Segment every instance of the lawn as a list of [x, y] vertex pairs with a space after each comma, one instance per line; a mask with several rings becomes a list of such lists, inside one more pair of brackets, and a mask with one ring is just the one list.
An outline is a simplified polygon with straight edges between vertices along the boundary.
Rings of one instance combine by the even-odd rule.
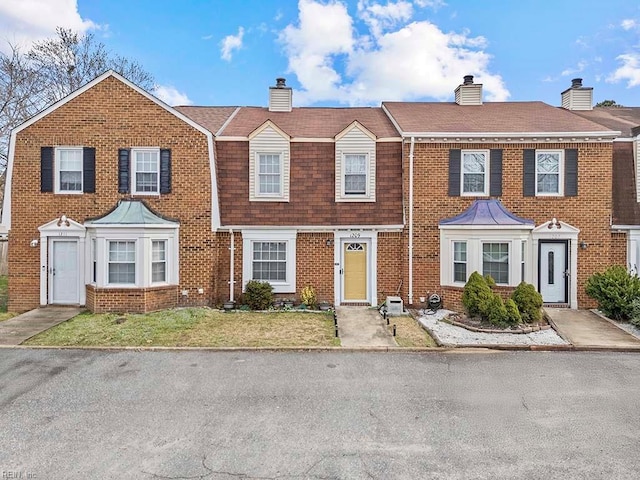
[[413, 317], [409, 316], [390, 317], [390, 323], [389, 328], [391, 332], [394, 324], [396, 325], [396, 335], [395, 340], [400, 347], [410, 348], [421, 347], [436, 347], [437, 345], [430, 335], [425, 331]]
[[11, 313], [7, 313], [7, 307], [8, 285], [8, 277], [5, 275], [0, 276], [0, 321], [5, 320], [14, 316], [15, 315]]
[[28, 340], [24, 345], [73, 346], [191, 346], [214, 347], [289, 347], [340, 346], [340, 341], [334, 337], [333, 317], [331, 313], [277, 312], [270, 313], [247, 312], [232, 312], [228, 313], [206, 308], [180, 308], [145, 314], [98, 314], [84, 313]]

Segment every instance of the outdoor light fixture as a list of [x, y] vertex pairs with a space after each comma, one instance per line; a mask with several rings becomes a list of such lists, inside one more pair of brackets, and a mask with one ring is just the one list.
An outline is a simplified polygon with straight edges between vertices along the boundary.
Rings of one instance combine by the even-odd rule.
[[30, 246], [33, 247], [37, 247], [39, 243], [39, 241], [38, 239], [34, 239], [30, 241]]
[[582, 240], [579, 245], [581, 249], [587, 249], [588, 245], [584, 240]]
[[326, 240], [326, 243], [325, 241], [327, 247], [330, 247], [334, 245], [334, 240], [330, 238]]

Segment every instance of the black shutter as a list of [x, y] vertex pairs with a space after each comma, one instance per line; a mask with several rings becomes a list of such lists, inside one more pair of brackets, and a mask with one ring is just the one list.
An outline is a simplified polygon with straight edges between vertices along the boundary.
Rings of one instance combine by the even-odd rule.
[[502, 196], [502, 149], [490, 149], [490, 196]]
[[535, 149], [524, 149], [523, 152], [523, 196], [535, 196], [535, 188], [536, 184], [535, 171]]
[[87, 147], [83, 147], [83, 193], [95, 193], [95, 148]]
[[564, 196], [578, 196], [578, 153], [577, 149], [565, 149], [565, 162]]
[[53, 147], [41, 147], [41, 192], [53, 192], [53, 183], [54, 179], [53, 170], [53, 157], [54, 151]]
[[130, 185], [130, 149], [119, 149], [118, 154], [118, 193], [129, 193]]
[[449, 196], [460, 196], [460, 186], [461, 164], [461, 149], [451, 149], [449, 152]]
[[166, 194], [171, 193], [171, 149], [160, 149], [160, 194]]

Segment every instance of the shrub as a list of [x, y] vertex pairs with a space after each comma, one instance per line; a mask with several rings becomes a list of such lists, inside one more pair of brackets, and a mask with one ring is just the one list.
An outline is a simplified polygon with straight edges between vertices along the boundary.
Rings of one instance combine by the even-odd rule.
[[543, 302], [541, 294], [537, 291], [533, 285], [525, 282], [521, 282], [514, 291], [511, 296], [516, 305], [521, 317], [521, 320], [526, 323], [530, 323], [539, 322], [542, 317], [541, 309]]
[[509, 298], [505, 303], [506, 310], [507, 314], [507, 323], [510, 325], [517, 325], [522, 322], [522, 318], [517, 305], [513, 299]]
[[252, 310], [265, 310], [269, 308], [273, 301], [273, 286], [268, 282], [252, 280], [246, 284], [243, 300]]
[[473, 317], [479, 316], [486, 317], [482, 314], [487, 311], [488, 306], [487, 304], [491, 301], [493, 294], [486, 280], [477, 272], [473, 272], [465, 285], [462, 296], [462, 302], [469, 316]]
[[302, 289], [300, 297], [303, 304], [310, 308], [315, 308], [317, 305], [317, 299], [316, 294], [312, 286], [308, 286]]
[[485, 281], [489, 288], [492, 289], [496, 286], [496, 283], [494, 279], [491, 275], [488, 274], [484, 276]]
[[640, 295], [640, 278], [628, 272], [626, 268], [622, 266], [617, 265], [609, 268], [604, 272], [600, 273], [596, 273], [587, 279], [585, 290], [588, 295], [597, 301], [599, 309], [606, 315], [617, 320], [627, 320], [633, 318], [633, 303]]
[[508, 325], [508, 312], [506, 308], [505, 304], [502, 298], [499, 294], [492, 294], [492, 298], [485, 303], [486, 307], [486, 317], [491, 324], [501, 327]]

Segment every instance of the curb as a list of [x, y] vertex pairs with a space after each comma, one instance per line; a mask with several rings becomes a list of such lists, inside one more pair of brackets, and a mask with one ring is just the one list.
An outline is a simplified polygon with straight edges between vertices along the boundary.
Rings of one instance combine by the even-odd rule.
[[48, 346], [0, 345], [0, 350], [18, 349], [23, 350], [67, 350], [110, 351], [166, 352], [179, 351], [212, 352], [314, 352], [330, 352], [345, 353], [366, 352], [397, 353], [461, 353], [465, 350], [493, 352], [501, 351], [582, 352], [615, 352], [640, 353], [640, 346], [636, 347], [581, 346], [567, 345], [519, 345], [497, 344], [466, 344], [462, 345], [442, 344], [437, 347], [305, 347], [186, 347], [138, 346]]

